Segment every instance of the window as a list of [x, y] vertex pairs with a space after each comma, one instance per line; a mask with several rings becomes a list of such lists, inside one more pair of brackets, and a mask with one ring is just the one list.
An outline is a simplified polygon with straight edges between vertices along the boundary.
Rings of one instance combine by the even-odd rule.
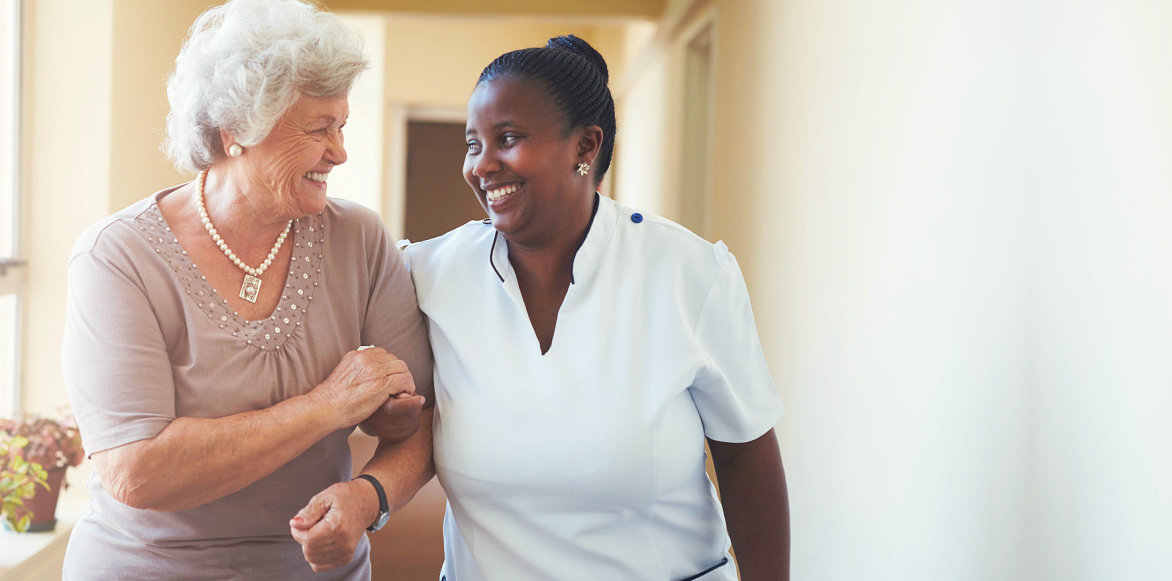
[[19, 115], [21, 40], [21, 0], [0, 0], [0, 415], [11, 415], [20, 409], [20, 360], [21, 300], [24, 284], [23, 263], [20, 259], [19, 148]]

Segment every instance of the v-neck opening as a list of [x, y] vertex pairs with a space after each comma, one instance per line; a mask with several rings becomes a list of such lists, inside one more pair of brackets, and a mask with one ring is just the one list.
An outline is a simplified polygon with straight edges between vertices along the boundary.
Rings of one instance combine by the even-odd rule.
[[[559, 329], [562, 325], [562, 314], [571, 290], [574, 287], [572, 283], [567, 289], [566, 295], [562, 299], [555, 314], [554, 327], [550, 339], [549, 347], [545, 351], [541, 351], [541, 342], [540, 338], [537, 334], [537, 332], [528, 316], [528, 311], [526, 310], [526, 318], [529, 319], [529, 327], [536, 342], [539, 350], [540, 357], [545, 358], [553, 350], [559, 335]], [[522, 303], [524, 298], [522, 294]]]
[[508, 242], [506, 238], [501, 245], [499, 238], [505, 238], [499, 231], [493, 230], [491, 243], [489, 247], [489, 264], [508, 294], [515, 294], [513, 301], [520, 310], [526, 322], [530, 337], [535, 341], [540, 357], [546, 357], [556, 346], [559, 334], [558, 330], [563, 324], [562, 314], [574, 288], [588, 282], [597, 267], [598, 256], [602, 248], [608, 243], [615, 228], [615, 212], [612, 201], [604, 198], [596, 192], [589, 222], [584, 236], [575, 249], [571, 269], [571, 281], [556, 313], [554, 330], [548, 349], [542, 353], [540, 339], [529, 315], [514, 267], [508, 257]]

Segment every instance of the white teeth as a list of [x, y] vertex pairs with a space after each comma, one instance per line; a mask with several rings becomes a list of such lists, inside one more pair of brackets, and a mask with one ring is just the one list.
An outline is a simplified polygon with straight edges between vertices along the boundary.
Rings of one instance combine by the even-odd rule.
[[486, 196], [489, 201], [498, 201], [510, 195], [515, 192], [520, 188], [520, 184], [513, 184], [511, 185], [505, 186], [495, 190], [486, 191]]
[[325, 183], [328, 177], [328, 173], [318, 172], [307, 172], [305, 175], [306, 178], [312, 181], [320, 183]]

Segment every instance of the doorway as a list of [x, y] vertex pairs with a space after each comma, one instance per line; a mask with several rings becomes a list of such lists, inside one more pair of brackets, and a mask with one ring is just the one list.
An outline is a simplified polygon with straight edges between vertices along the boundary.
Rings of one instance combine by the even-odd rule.
[[407, 120], [407, 154], [404, 221], [404, 234], [407, 239], [417, 242], [439, 236], [471, 220], [479, 220], [486, 217], [486, 213], [472, 194], [462, 175], [462, 170], [465, 153], [465, 122], [417, 120]]
[[681, 190], [678, 219], [681, 224], [703, 238], [708, 238], [711, 206], [712, 108], [714, 86], [713, 79], [713, 25], [707, 20], [690, 38], [684, 48], [683, 134], [681, 158]]

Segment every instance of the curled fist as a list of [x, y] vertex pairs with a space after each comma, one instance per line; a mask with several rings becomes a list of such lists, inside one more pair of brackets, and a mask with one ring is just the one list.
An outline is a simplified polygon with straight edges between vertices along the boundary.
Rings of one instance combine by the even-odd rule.
[[426, 401], [425, 396], [402, 393], [389, 399], [377, 410], [359, 425], [366, 434], [377, 437], [386, 442], [398, 443], [406, 440], [419, 429], [421, 410]]
[[335, 484], [317, 494], [290, 520], [290, 530], [293, 537], [302, 547], [304, 557], [316, 573], [344, 566], [352, 560], [367, 527], [371, 524], [378, 513], [379, 506], [376, 494], [370, 484], [360, 480]]

